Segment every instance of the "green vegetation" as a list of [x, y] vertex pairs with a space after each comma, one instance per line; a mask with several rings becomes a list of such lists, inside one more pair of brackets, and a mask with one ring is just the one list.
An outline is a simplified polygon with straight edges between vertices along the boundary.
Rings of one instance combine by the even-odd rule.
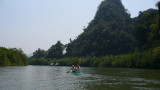
[[34, 53], [33, 51], [33, 56], [30, 58], [43, 58], [44, 57], [49, 59], [58, 58], [62, 58], [65, 56], [63, 55], [64, 45], [59, 41], [58, 40], [56, 44], [51, 46], [47, 51], [41, 50], [43, 49], [38, 48], [38, 51], [37, 49]]
[[51, 46], [47, 51], [41, 50], [43, 49], [38, 48], [38, 51], [37, 49], [34, 53], [33, 51], [33, 56], [29, 58], [29, 64], [34, 65], [49, 65], [50, 60], [56, 58], [57, 59], [62, 58], [65, 56], [63, 55], [64, 45], [59, 41], [58, 40], [56, 44]]
[[[118, 55], [113, 56], [113, 55], [98, 57], [85, 57], [80, 59], [81, 61], [81, 66], [94, 67], [115, 67], [132, 68], [153, 68], [160, 69], [160, 47], [158, 47], [153, 50], [146, 51], [142, 52], [136, 52], [128, 54]], [[35, 65], [49, 65], [51, 63], [60, 63], [61, 66], [67, 66], [76, 65], [78, 62], [79, 58], [77, 57], [65, 57], [67, 58], [54, 59], [38, 58], [30, 58], [30, 64]]]
[[[160, 68], [160, 2], [157, 3], [158, 10], [154, 9], [149, 9], [145, 11], [140, 11], [138, 17], [132, 18], [131, 18], [129, 13], [128, 12], [124, 7], [121, 2], [121, 0], [104, 0], [100, 5], [94, 18], [89, 24], [87, 28], [84, 28], [84, 32], [81, 33], [76, 39], [72, 40], [70, 38], [70, 43], [64, 45], [59, 41], [49, 49], [46, 51], [39, 49], [34, 52], [32, 57], [29, 59], [29, 63], [32, 64], [46, 64], [58, 62], [61, 65], [70, 65], [75, 64], [77, 63], [79, 58], [77, 57], [82, 57], [81, 66], [104, 67], [114, 67], [147, 68]], [[64, 50], [65, 51], [67, 52], [63, 54]]]
[[[137, 52], [135, 52], [130, 54], [126, 54], [113, 56], [114, 55], [107, 56], [97, 57], [93, 57], [81, 58], [81, 66], [94, 67], [116, 67], [133, 68], [155, 68], [160, 69], [160, 52], [159, 54], [160, 50], [160, 47], [157, 47], [157, 49], [152, 50], [154, 51], [149, 50], [151, 51]], [[61, 64], [60, 65], [64, 66], [65, 65], [70, 66], [74, 64], [75, 65], [76, 65], [79, 59], [78, 57], [73, 57], [75, 58], [64, 58], [51, 60], [50, 62], [55, 62], [53, 63], [57, 62]]]
[[45, 58], [41, 57], [43, 58], [30, 58], [29, 60], [29, 64], [32, 65], [49, 65], [49, 60]]
[[133, 52], [135, 47], [135, 39], [133, 35], [133, 27], [132, 20], [130, 17], [130, 13], [129, 15], [127, 9], [126, 11], [120, 0], [104, 0], [98, 8], [98, 10], [94, 18], [89, 24], [87, 28], [84, 28], [84, 32], [79, 35], [76, 39], [67, 44], [66, 51], [67, 51], [66, 56], [80, 57], [83, 56], [87, 57], [90, 56], [102, 56], [111, 55], [109, 54], [115, 55]]
[[24, 54], [22, 50], [20, 49], [12, 48], [14, 49], [8, 49], [1, 47], [0, 48], [0, 66], [21, 66], [28, 65], [28, 57]]

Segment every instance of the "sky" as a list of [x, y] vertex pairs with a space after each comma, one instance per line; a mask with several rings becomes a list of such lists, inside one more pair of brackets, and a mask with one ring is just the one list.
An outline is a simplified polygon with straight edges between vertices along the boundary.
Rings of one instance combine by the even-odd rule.
[[[83, 32], [83, 28], [88, 26], [88, 24], [94, 17], [97, 10], [97, 8], [103, 0], [0, 0], [0, 47], [13, 48], [21, 48], [26, 54], [30, 54], [32, 53], [39, 48], [46, 50], [47, 50], [58, 41], [61, 41], [61, 43], [65, 44], [69, 43], [70, 37], [72, 40], [74, 39], [81, 33]], [[122, 0], [122, 2], [126, 9], [130, 12], [132, 18], [138, 16], [138, 12], [146, 10], [150, 8], [156, 8], [155, 5], [159, 0]]]

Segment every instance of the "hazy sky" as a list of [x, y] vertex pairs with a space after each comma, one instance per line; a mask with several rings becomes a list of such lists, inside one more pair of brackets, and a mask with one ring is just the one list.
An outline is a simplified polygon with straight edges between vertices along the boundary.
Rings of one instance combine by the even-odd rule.
[[[72, 38], [72, 40], [82, 32], [83, 32], [83, 26], [87, 27], [88, 24], [94, 17], [98, 7], [102, 0], [0, 0], [0, 47], [13, 48], [22, 48], [23, 51], [27, 54], [29, 54], [33, 52], [39, 48], [46, 50], [49, 48], [59, 40], [64, 44], [68, 43], [70, 38]], [[148, 9], [151, 8], [156, 8], [154, 4], [160, 0], [122, 0], [122, 2], [127, 10], [130, 11], [132, 17], [133, 17], [137, 16], [139, 11], [143, 11]]]

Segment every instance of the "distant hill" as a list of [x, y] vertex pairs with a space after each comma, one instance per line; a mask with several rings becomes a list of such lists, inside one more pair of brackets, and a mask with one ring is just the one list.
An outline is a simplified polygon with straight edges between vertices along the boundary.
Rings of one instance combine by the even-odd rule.
[[66, 51], [66, 55], [69, 56], [103, 56], [113, 54], [111, 55], [122, 54], [132, 52], [134, 51], [135, 45], [135, 39], [133, 35], [134, 23], [128, 12], [124, 7], [121, 2], [121, 0], [104, 0], [99, 6], [95, 16], [93, 20], [89, 23], [88, 27], [84, 29], [84, 32], [79, 35], [74, 41], [70, 40], [70, 42], [67, 46]]

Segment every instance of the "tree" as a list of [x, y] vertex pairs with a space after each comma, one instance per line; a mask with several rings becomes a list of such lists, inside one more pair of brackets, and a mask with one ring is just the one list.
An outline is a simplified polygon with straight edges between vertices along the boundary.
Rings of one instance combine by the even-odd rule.
[[156, 6], [158, 7], [159, 11], [158, 10], [160, 16], [160, 1], [158, 2], [157, 2]]
[[47, 58], [53, 58], [51, 59], [56, 58], [62, 58], [63, 56], [64, 45], [59, 41], [56, 41], [58, 42], [54, 45], [53, 45], [48, 49], [47, 54]]
[[4, 66], [15, 65], [28, 65], [28, 59], [26, 55], [25, 55], [21, 49], [15, 49], [17, 48], [9, 49], [1, 47], [0, 47], [0, 66]]
[[155, 67], [159, 67], [160, 69], [160, 46], [159, 46], [153, 49], [153, 57], [155, 60]]
[[31, 57], [35, 58], [38, 58], [45, 57], [46, 53], [45, 51], [39, 48], [38, 47], [38, 51], [37, 49], [34, 53], [33, 51], [33, 56]]
[[158, 1], [156, 5], [158, 8], [158, 22], [157, 20], [158, 30], [159, 38], [157, 39], [160, 39], [160, 0], [159, 3]]
[[10, 65], [10, 62], [7, 56], [7, 51], [9, 51], [5, 48], [0, 48], [0, 66], [6, 66]]
[[148, 37], [149, 42], [153, 45], [151, 46], [157, 46], [158, 34], [158, 28], [157, 24], [153, 24], [150, 26], [150, 30], [151, 30]]
[[138, 17], [138, 21], [135, 29], [135, 37], [138, 43], [138, 46], [140, 50], [145, 50], [151, 48], [153, 44], [154, 43], [149, 41], [151, 41], [151, 38], [153, 42], [153, 39], [155, 39], [157, 30], [155, 30], [156, 28], [156, 24], [157, 10], [153, 9], [149, 9], [145, 11], [140, 13]]

